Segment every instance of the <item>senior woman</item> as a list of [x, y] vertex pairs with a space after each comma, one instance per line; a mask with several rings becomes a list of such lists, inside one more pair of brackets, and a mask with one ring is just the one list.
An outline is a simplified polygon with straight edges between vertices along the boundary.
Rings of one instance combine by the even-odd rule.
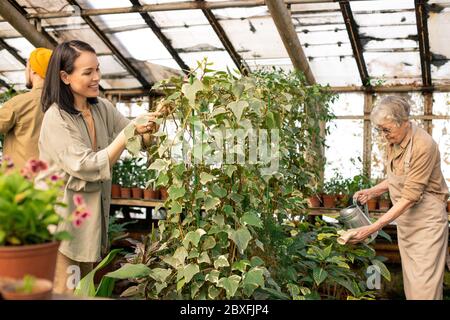
[[437, 144], [428, 133], [414, 124], [409, 120], [410, 106], [406, 100], [397, 96], [388, 96], [381, 100], [371, 113], [371, 120], [377, 130], [382, 133], [388, 142], [387, 151], [387, 179], [372, 188], [359, 191], [353, 197], [364, 204], [369, 200], [389, 191], [393, 206], [390, 210], [370, 226], [358, 228], [349, 243], [358, 243], [395, 220], [397, 224], [398, 243], [401, 257], [405, 296], [409, 300], [442, 299], [443, 295], [443, 282], [446, 260], [448, 253], [448, 218], [445, 207], [448, 194], [448, 189], [443, 176], [440, 165], [440, 156]]

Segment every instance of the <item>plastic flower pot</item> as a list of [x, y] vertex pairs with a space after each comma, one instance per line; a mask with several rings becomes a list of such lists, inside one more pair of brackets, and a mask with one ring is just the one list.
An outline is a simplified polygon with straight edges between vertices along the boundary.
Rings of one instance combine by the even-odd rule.
[[374, 199], [372, 199], [368, 200], [367, 204], [368, 206], [368, 210], [376, 210], [377, 208], [378, 199], [376, 198]]
[[27, 274], [31, 275], [35, 277], [53, 281], [55, 273], [57, 253], [60, 242], [51, 242], [49, 243], [31, 245], [9, 246], [0, 246], [0, 277], [12, 278], [17, 279], [22, 279]]
[[147, 189], [145, 189], [143, 193], [144, 197], [144, 199], [149, 200], [160, 199], [159, 190]]
[[323, 202], [323, 204], [325, 208], [335, 208], [336, 206], [336, 202], [337, 200], [336, 195], [331, 195], [325, 194], [322, 196]]
[[320, 207], [321, 205], [321, 199], [320, 195], [313, 195], [308, 198], [310, 208], [311, 207]]
[[121, 187], [121, 198], [127, 199], [131, 198], [131, 188], [127, 188]]
[[111, 189], [111, 194], [112, 198], [120, 198], [121, 196], [121, 192], [120, 190], [121, 188], [119, 184], [112, 184]]
[[142, 189], [138, 187], [134, 187], [132, 188], [131, 189], [131, 198], [136, 199], [142, 199], [143, 197], [143, 189]]
[[161, 200], [165, 200], [169, 197], [168, 196], [167, 188], [160, 188], [160, 198]]
[[37, 278], [34, 282], [30, 292], [24, 292], [18, 289], [24, 284], [22, 280], [13, 281], [3, 285], [0, 290], [3, 298], [7, 300], [50, 300], [52, 296], [53, 284], [50, 280]]

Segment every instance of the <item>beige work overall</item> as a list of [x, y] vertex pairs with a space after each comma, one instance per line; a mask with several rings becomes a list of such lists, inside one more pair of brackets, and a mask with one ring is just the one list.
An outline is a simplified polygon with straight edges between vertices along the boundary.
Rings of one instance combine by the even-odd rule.
[[[408, 300], [427, 300], [443, 298], [443, 283], [446, 260], [448, 253], [448, 220], [445, 203], [430, 193], [425, 191], [421, 200], [396, 219], [397, 226], [398, 242], [401, 257], [405, 295]], [[394, 175], [392, 167], [393, 159], [389, 159], [387, 167], [390, 197], [394, 204], [400, 200], [403, 187], [409, 170], [412, 151], [413, 131], [405, 159], [405, 172], [399, 176]]]

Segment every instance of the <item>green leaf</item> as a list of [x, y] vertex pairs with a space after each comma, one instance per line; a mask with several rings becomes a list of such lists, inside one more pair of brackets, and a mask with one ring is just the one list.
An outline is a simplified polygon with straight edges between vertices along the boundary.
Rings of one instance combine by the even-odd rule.
[[247, 225], [251, 225], [260, 228], [264, 227], [263, 226], [261, 219], [254, 213], [250, 212], [246, 212], [241, 218], [241, 222], [247, 224]]
[[209, 196], [208, 196], [205, 201], [205, 203], [204, 207], [206, 211], [208, 211], [215, 208], [216, 207], [220, 204], [220, 199]]
[[158, 294], [165, 288], [166, 288], [168, 284], [166, 282], [162, 283], [157, 282], [155, 283], [156, 293]]
[[188, 255], [188, 253], [185, 247], [178, 247], [175, 252], [173, 256], [179, 263], [179, 264], [183, 265]]
[[218, 297], [221, 291], [221, 289], [217, 289], [217, 288], [213, 286], [209, 286], [208, 291], [208, 297], [211, 299], [213, 299], [217, 298], [217, 295]]
[[225, 172], [227, 176], [231, 178], [233, 173], [237, 170], [237, 167], [234, 165], [227, 165], [225, 169]]
[[214, 180], [215, 177], [208, 173], [204, 172], [203, 171], [200, 175], [200, 180], [201, 184], [205, 185], [207, 183], [213, 180]]
[[220, 198], [223, 198], [227, 196], [227, 190], [223, 188], [216, 184], [215, 183], [212, 187], [212, 190], [214, 194]]
[[387, 240], [392, 243], [392, 239], [390, 235], [384, 231], [383, 230], [379, 230], [378, 232], [378, 236], [379, 236]]
[[264, 281], [263, 270], [260, 268], [256, 267], [249, 270], [244, 276], [243, 281], [243, 285], [253, 285], [257, 287], [263, 287], [264, 285]]
[[329, 233], [321, 233], [317, 235], [317, 239], [320, 241], [324, 240], [322, 239], [327, 239], [332, 237], [336, 237], [338, 236], [337, 234]]
[[206, 263], [210, 264], [211, 262], [210, 258], [209, 257], [207, 252], [205, 251], [206, 252], [202, 252], [200, 256], [197, 260], [197, 261], [199, 264], [202, 263]]
[[203, 89], [203, 84], [197, 79], [195, 79], [192, 84], [183, 84], [181, 91], [186, 97], [189, 101], [189, 103], [192, 107], [195, 103], [196, 93], [199, 91]]
[[193, 264], [191, 263], [184, 267], [185, 268], [181, 271], [181, 275], [179, 270], [179, 277], [183, 276], [185, 280], [185, 284], [190, 282], [192, 280], [193, 276], [200, 272], [199, 266], [197, 264]]
[[252, 267], [256, 267], [259, 266], [264, 265], [264, 261], [259, 257], [257, 256], [253, 256], [251, 259], [251, 265]]
[[249, 105], [247, 101], [240, 100], [238, 101], [229, 103], [227, 106], [232, 111], [236, 118], [236, 121], [239, 122], [241, 118], [245, 108], [247, 108]]
[[171, 206], [169, 212], [169, 213], [173, 214], [177, 214], [182, 212], [182, 208], [181, 204], [177, 203], [179, 202], [174, 201], [172, 203], [171, 201]]
[[389, 271], [383, 262], [380, 261], [376, 259], [372, 259], [374, 260], [371, 260], [372, 264], [373, 264], [378, 267], [379, 267], [381, 274], [386, 280], [391, 281], [391, 275]]
[[202, 235], [206, 234], [205, 230], [204, 230], [200, 228], [195, 231], [191, 231], [187, 233], [183, 241], [183, 246], [186, 248], [188, 248], [190, 242], [195, 247], [197, 247], [199, 242]]
[[247, 247], [249, 242], [252, 238], [251, 234], [250, 233], [247, 228], [243, 227], [242, 227], [235, 231], [234, 230], [230, 233], [229, 237], [236, 245], [238, 249], [241, 254], [244, 254], [244, 251]]
[[165, 170], [167, 170], [169, 163], [168, 164], [165, 160], [159, 159], [155, 160], [149, 167], [150, 170], [155, 170], [159, 172]]
[[223, 267], [228, 267], [230, 266], [226, 256], [224, 255], [220, 255], [214, 262], [214, 267], [217, 269]]
[[175, 200], [184, 196], [186, 192], [185, 188], [183, 187], [176, 187], [172, 185], [168, 190], [169, 195], [171, 199]]
[[232, 266], [232, 270], [238, 270], [242, 272], [242, 273], [246, 272], [246, 268], [251, 265], [249, 261], [244, 259], [242, 260], [241, 260], [234, 262]]
[[211, 272], [206, 275], [205, 280], [213, 283], [217, 283], [219, 279], [220, 272], [217, 270], [212, 270]]
[[115, 271], [106, 274], [106, 276], [111, 278], [118, 279], [129, 279], [142, 278], [147, 276], [151, 274], [152, 270], [145, 265], [143, 264], [134, 264], [126, 263], [119, 269]]
[[232, 92], [235, 97], [239, 99], [241, 96], [243, 92], [245, 87], [241, 84], [237, 82], [234, 82], [232, 86]]
[[90, 297], [94, 297], [96, 293], [96, 289], [94, 283], [94, 277], [96, 272], [112, 262], [117, 254], [123, 250], [121, 249], [113, 249], [98, 265], [83, 278], [79, 282], [74, 292], [74, 295], [79, 296]]
[[159, 268], [155, 268], [153, 269], [152, 269], [149, 275], [152, 278], [157, 281], [162, 283], [166, 281], [167, 277], [171, 276], [172, 270], [168, 269]]
[[242, 278], [236, 275], [233, 275], [229, 277], [224, 277], [219, 280], [217, 284], [217, 286], [225, 289], [227, 296], [227, 298], [230, 298], [234, 296], [239, 286], [240, 281], [241, 279]]
[[141, 149], [141, 143], [140, 138], [139, 136], [135, 136], [129, 139], [128, 140], [126, 144], [126, 149], [134, 156], [138, 156]]
[[216, 244], [215, 238], [213, 236], [209, 236], [203, 241], [202, 248], [204, 250], [208, 250], [214, 248]]
[[315, 281], [317, 285], [319, 285], [327, 278], [328, 274], [324, 269], [320, 268], [314, 268], [313, 271], [313, 275], [314, 281]]
[[276, 127], [276, 125], [273, 113], [270, 110], [266, 115], [266, 125], [268, 129], [272, 129]]

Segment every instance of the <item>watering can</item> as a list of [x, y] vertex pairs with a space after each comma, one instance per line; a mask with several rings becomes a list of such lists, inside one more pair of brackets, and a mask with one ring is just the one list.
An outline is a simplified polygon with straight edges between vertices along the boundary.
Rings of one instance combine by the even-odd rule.
[[[359, 228], [365, 226], [371, 225], [371, 221], [369, 219], [367, 203], [363, 207], [357, 200], [355, 203], [354, 199], [353, 205], [343, 209], [340, 212], [340, 219], [344, 225], [348, 229], [354, 229]], [[344, 235], [337, 239], [339, 244], [345, 244], [351, 237], [351, 230]], [[374, 240], [377, 236], [379, 232], [374, 232], [370, 237], [365, 240], [366, 243], [369, 243]]]

